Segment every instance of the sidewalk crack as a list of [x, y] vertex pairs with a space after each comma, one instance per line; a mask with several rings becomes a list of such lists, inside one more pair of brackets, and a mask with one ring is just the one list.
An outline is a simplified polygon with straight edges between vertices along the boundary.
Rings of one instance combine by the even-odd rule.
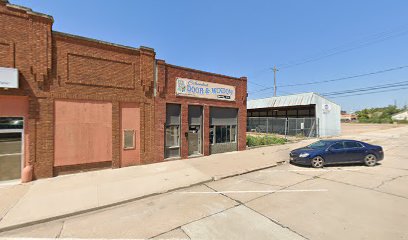
[[260, 182], [253, 180], [250, 179], [237, 177], [237, 178], [241, 180], [250, 182], [258, 184], [270, 186], [275, 187], [283, 187], [285, 186], [279, 185], [271, 184]]
[[32, 185], [30, 186], [29, 186], [26, 192], [22, 195], [18, 201], [5, 211], [4, 215], [1, 217], [0, 218], [0, 222], [4, 219], [5, 219], [9, 212], [22, 201], [23, 201], [26, 196], [31, 189]]
[[294, 230], [289, 227], [284, 225], [273, 219], [253, 209], [245, 204], [242, 205], [247, 208], [264, 217], [270, 221], [278, 225], [283, 228], [285, 228], [294, 233], [304, 238], [304, 239], [308, 239], [309, 240], [309, 238], [308, 238]]
[[244, 203], [241, 202], [241, 201], [234, 199], [231, 197], [230, 197], [223, 193], [218, 191], [215, 189], [209, 186], [205, 183], [204, 184], [204, 185], [212, 190], [217, 193], [233, 201], [239, 205]]
[[58, 234], [57, 234], [55, 238], [60, 238], [64, 228], [65, 222], [66, 221], [62, 221], [61, 227]]
[[393, 178], [382, 181], [378, 186], [374, 187], [374, 189], [378, 189], [379, 188], [385, 184], [393, 181], [400, 178], [407, 177], [408, 177], [408, 175], [400, 175], [402, 176], [393, 177]]
[[191, 240], [191, 238], [187, 233], [181, 226], [180, 229], [188, 238], [189, 239]]

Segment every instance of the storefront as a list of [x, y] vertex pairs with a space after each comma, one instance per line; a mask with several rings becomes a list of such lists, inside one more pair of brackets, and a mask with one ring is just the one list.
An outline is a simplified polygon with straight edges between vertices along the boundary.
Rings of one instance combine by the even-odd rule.
[[[26, 97], [22, 96], [4, 96], [0, 95], [0, 182], [5, 182], [14, 181], [17, 179], [21, 179], [21, 175], [25, 160], [28, 160], [28, 154], [25, 155], [28, 142], [28, 128], [25, 123], [28, 113], [28, 102]], [[19, 88], [19, 74], [17, 69], [13, 68], [0, 67], [0, 89], [6, 89], [10, 92]]]
[[[241, 150], [246, 149], [246, 78], [236, 78], [167, 64], [162, 60], [157, 60], [157, 90], [155, 99], [156, 117], [156, 139], [158, 143], [156, 159], [171, 159], [188, 158], [219, 153]], [[164, 149], [160, 148], [164, 145]]]
[[6, 23], [10, 27], [0, 29], [0, 182], [22, 179], [26, 181], [76, 172], [107, 168], [116, 168], [158, 162], [168, 159], [186, 158], [245, 149], [246, 107], [246, 78], [236, 78], [170, 65], [161, 60], [156, 60], [154, 49], [146, 47], [134, 48], [54, 31], [52, 17], [10, 4], [0, 0], [0, 23]]

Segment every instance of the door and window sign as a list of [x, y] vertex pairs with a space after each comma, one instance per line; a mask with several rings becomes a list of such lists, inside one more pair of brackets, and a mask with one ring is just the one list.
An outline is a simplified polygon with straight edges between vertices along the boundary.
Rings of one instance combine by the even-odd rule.
[[181, 157], [180, 156], [180, 119], [181, 105], [177, 104], [167, 104], [166, 107], [166, 113], [165, 136], [165, 158]]
[[20, 179], [23, 165], [23, 118], [19, 117], [0, 117], [0, 181], [6, 181]]

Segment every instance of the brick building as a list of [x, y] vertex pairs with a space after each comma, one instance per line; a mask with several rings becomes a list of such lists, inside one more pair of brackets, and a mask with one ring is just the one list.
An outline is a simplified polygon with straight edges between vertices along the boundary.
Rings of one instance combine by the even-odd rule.
[[133, 48], [58, 32], [52, 30], [53, 17], [0, 0], [0, 181], [20, 178], [23, 170], [23, 176], [36, 179], [85, 170], [105, 168], [114, 168], [158, 162], [168, 159], [185, 158], [220, 152], [245, 149], [246, 109], [246, 78], [235, 78], [171, 65], [156, 59], [154, 50], [147, 47]]

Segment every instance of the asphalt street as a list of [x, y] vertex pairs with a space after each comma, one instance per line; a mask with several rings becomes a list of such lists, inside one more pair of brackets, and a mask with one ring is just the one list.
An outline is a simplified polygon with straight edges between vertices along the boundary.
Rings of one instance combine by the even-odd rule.
[[111, 208], [2, 233], [0, 237], [104, 238], [175, 239], [353, 239], [408, 239], [408, 158], [406, 151], [408, 144], [408, 135], [390, 136], [381, 136], [369, 135], [367, 140], [376, 144], [380, 144], [384, 147], [386, 158], [375, 167], [366, 167], [362, 165], [346, 165], [326, 167], [322, 169], [315, 169], [287, 164], [225, 179], [147, 198]]

